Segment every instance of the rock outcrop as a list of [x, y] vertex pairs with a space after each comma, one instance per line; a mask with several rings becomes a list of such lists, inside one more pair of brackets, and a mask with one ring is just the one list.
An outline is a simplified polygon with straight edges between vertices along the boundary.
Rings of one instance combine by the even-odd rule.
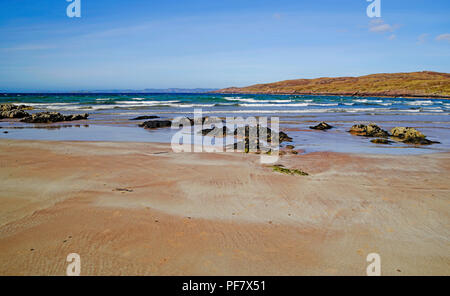
[[392, 143], [393, 143], [393, 142], [386, 139], [374, 139], [370, 141], [375, 144], [381, 144], [388, 145]]
[[0, 119], [7, 118], [24, 118], [30, 116], [28, 113], [23, 110], [30, 110], [33, 108], [32, 107], [24, 105], [4, 104], [0, 104]]
[[170, 120], [149, 120], [151, 121], [146, 121], [138, 126], [148, 129], [163, 128], [167, 127], [171, 127], [172, 123]]
[[[246, 139], [250, 134], [250, 128], [248, 125], [244, 127], [239, 127], [234, 131], [234, 135], [245, 135]], [[281, 131], [278, 133], [279, 139], [279, 143], [286, 142], [292, 142], [292, 138], [290, 137], [285, 133]], [[272, 131], [269, 127], [265, 127], [265, 131], [267, 135], [267, 142], [271, 142], [272, 140]], [[251, 127], [252, 131], [252, 133], [256, 134], [256, 135], [259, 140], [260, 136], [260, 127], [258, 124], [257, 126]], [[255, 133], [252, 129], [256, 129]]]
[[392, 137], [404, 143], [410, 144], [423, 145], [431, 145], [429, 144], [440, 143], [438, 142], [428, 140], [424, 134], [417, 130], [413, 128], [409, 127], [396, 127], [391, 130]]
[[229, 131], [226, 126], [221, 127], [223, 128], [214, 127], [216, 128], [203, 129], [201, 132], [202, 135], [205, 136], [221, 137], [225, 137]]
[[160, 118], [157, 116], [141, 116], [137, 117], [129, 120], [147, 120]]
[[28, 116], [22, 119], [21, 121], [27, 123], [51, 123], [60, 122], [71, 121], [84, 120], [88, 119], [89, 114], [66, 115], [57, 112], [40, 112]]
[[315, 126], [310, 126], [310, 129], [319, 130], [326, 130], [331, 129], [334, 127], [330, 125], [325, 122], [322, 122], [317, 125]]
[[383, 130], [375, 124], [364, 125], [364, 124], [353, 125], [352, 128], [348, 131], [352, 134], [359, 136], [372, 137], [385, 138], [389, 137], [389, 133], [387, 131]]

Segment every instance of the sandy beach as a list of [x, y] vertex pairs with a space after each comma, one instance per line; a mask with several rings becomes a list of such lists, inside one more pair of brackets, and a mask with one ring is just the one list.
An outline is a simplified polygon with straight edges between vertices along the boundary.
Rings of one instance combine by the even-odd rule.
[[369, 155], [322, 152], [281, 156], [280, 164], [308, 172], [310, 176], [291, 176], [274, 172], [271, 167], [260, 164], [258, 155], [235, 153], [173, 153], [169, 144], [139, 143], [30, 141], [1, 139], [0, 145], [0, 275], [65, 275], [67, 265], [66, 256], [70, 253], [81, 254], [81, 275], [366, 275], [366, 255], [377, 252], [381, 257], [382, 275], [450, 275], [449, 229], [450, 153], [435, 153], [420, 155]]

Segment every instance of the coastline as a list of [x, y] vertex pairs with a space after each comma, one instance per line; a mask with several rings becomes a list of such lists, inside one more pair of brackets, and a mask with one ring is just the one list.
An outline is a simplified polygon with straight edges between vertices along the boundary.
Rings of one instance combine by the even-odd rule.
[[83, 260], [82, 275], [303, 275], [365, 275], [367, 253], [376, 252], [382, 254], [383, 275], [448, 275], [448, 208], [450, 153], [438, 153], [419, 155], [369, 155], [323, 152], [282, 156], [280, 164], [306, 171], [310, 176], [290, 176], [273, 172], [271, 168], [260, 164], [257, 155], [234, 153], [173, 153], [168, 144], [153, 143], [84, 142], [3, 140], [0, 143], [2, 219], [0, 229], [0, 275], [34, 274], [61, 275], [65, 273], [65, 257], [72, 252], [78, 252]]
[[285, 96], [292, 95], [318, 96], [344, 97], [349, 97], [347, 98], [356, 97], [370, 97], [391, 98], [395, 99], [398, 98], [408, 98], [412, 99], [419, 98], [426, 99], [424, 98], [437, 99], [444, 99], [449, 100], [450, 96], [429, 95], [425, 95], [397, 94], [392, 95], [392, 94], [367, 93], [362, 92], [348, 93], [320, 93], [316, 92], [312, 93], [306, 92], [249, 92], [235, 91], [225, 92], [218, 90], [220, 91], [207, 92], [213, 94], [230, 95], [228, 94], [239, 95], [281, 95]]
[[450, 74], [430, 71], [423, 71], [421, 72], [395, 73], [381, 73], [355, 77], [325, 77], [310, 79], [294, 79], [268, 83], [262, 83], [244, 87], [232, 87], [226, 88], [216, 91], [218, 93], [247, 93], [305, 95], [326, 95], [374, 97], [435, 98], [450, 99]]

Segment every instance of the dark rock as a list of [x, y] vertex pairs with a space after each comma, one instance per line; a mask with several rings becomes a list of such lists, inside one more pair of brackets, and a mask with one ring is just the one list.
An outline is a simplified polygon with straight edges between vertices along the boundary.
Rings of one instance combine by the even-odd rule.
[[286, 148], [289, 149], [293, 149], [296, 147], [292, 145], [287, 145]]
[[225, 125], [223, 128], [217, 128], [203, 129], [201, 132], [203, 136], [208, 136], [221, 137], [225, 137], [229, 131]]
[[6, 134], [10, 133], [7, 131], [2, 132], [5, 134]]
[[141, 116], [137, 117], [129, 120], [147, 120], [160, 118], [157, 116]]
[[85, 120], [87, 119], [89, 115], [88, 114], [68, 115], [64, 115], [60, 113], [54, 112], [39, 112], [41, 113], [36, 113], [21, 120], [22, 122], [31, 123], [47, 123], [62, 122], [66, 121]]
[[18, 109], [13, 109], [15, 110], [5, 111], [1, 112], [0, 115], [0, 119], [3, 118], [24, 118], [30, 116], [28, 113], [22, 110]]
[[294, 140], [285, 133], [281, 131], [279, 133], [279, 141], [280, 143], [285, 142], [291, 142]]
[[393, 142], [386, 139], [374, 139], [370, 141], [375, 144], [383, 144], [388, 145], [392, 143], [393, 143]]
[[413, 128], [409, 127], [396, 127], [391, 130], [391, 133], [393, 138], [408, 144], [424, 145], [428, 145], [438, 143], [440, 142], [437, 142], [428, 140], [424, 134], [417, 130]]
[[381, 128], [374, 124], [365, 125], [361, 124], [360, 124], [352, 126], [349, 132], [352, 134], [359, 136], [372, 137], [388, 138], [389, 134], [387, 131], [381, 129]]
[[34, 109], [30, 106], [24, 105], [16, 105], [9, 103], [5, 103], [7, 104], [0, 104], [0, 113], [5, 111], [20, 110], [30, 110]]
[[[259, 125], [255, 126], [251, 126], [246, 125], [245, 127], [239, 127], [234, 131], [234, 135], [244, 136], [244, 141], [240, 142], [240, 149], [243, 145], [244, 149], [244, 152], [247, 153], [252, 149], [249, 148], [256, 148], [256, 153], [266, 152], [268, 147], [265, 147], [264, 142], [271, 143], [272, 141], [272, 130], [267, 127], [260, 127]], [[288, 135], [283, 132], [278, 132], [279, 139], [279, 143], [286, 142], [290, 142], [293, 140]], [[266, 139], [264, 139], [263, 135], [260, 135], [261, 129], [266, 133]], [[238, 145], [236, 142], [234, 145], [234, 149], [238, 149]], [[283, 151], [279, 151], [280, 155], [284, 153]], [[264, 141], [262, 143], [259, 141]]]
[[132, 189], [124, 188], [118, 188], [114, 189], [114, 191], [125, 192], [133, 192], [133, 190]]
[[200, 118], [196, 118], [195, 120], [190, 118], [187, 118], [190, 122], [192, 126], [196, 124], [200, 125], [200, 120], [202, 125], [206, 123], [209, 124], [213, 124], [213, 123], [218, 121], [213, 119], [215, 118], [205, 117]]
[[17, 105], [11, 104], [7, 103], [9, 104], [0, 104], [0, 119], [7, 118], [24, 118], [30, 116], [27, 112], [23, 111], [26, 110], [30, 110], [33, 108], [32, 107], [24, 105]]
[[321, 130], [326, 130], [331, 129], [334, 127], [330, 125], [325, 122], [322, 122], [317, 125], [315, 126], [310, 126], [310, 129]]
[[249, 153], [251, 148], [255, 148], [256, 152], [260, 151], [260, 144], [259, 139], [252, 139], [252, 141], [251, 143], [248, 137], [244, 139], [245, 140], [234, 144], [234, 149], [243, 149], [243, 152], [248, 153]]
[[141, 127], [145, 127], [143, 128], [149, 129], [162, 128], [171, 127], [172, 123], [170, 120], [150, 120], [152, 121], [147, 121], [139, 125]]
[[[234, 135], [245, 135], [245, 138], [248, 138], [250, 135], [250, 131], [257, 136], [258, 140], [260, 137], [260, 129], [261, 127], [259, 125], [250, 127], [247, 125], [246, 127], [245, 125], [245, 130], [244, 132], [244, 127], [239, 127], [234, 131]], [[279, 143], [286, 142], [292, 142], [292, 138], [287, 135], [287, 134], [281, 131], [278, 133], [279, 139]], [[272, 131], [271, 129], [267, 127], [262, 127], [264, 128], [267, 135], [267, 142], [271, 142], [272, 140]]]
[[65, 116], [65, 121], [70, 121], [85, 120], [87, 119], [89, 115], [87, 114], [78, 114], [76, 115], [71, 115]]
[[9, 111], [16, 109], [17, 109], [17, 106], [12, 104], [0, 104], [0, 112]]

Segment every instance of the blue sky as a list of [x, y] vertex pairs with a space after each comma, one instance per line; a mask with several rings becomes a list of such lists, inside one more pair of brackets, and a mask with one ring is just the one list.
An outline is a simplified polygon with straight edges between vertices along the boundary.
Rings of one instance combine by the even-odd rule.
[[403, 72], [427, 70], [450, 72], [450, 0], [381, 0], [382, 19], [370, 19], [366, 14], [366, 8], [370, 3], [365, 0], [262, 0], [256, 1], [236, 0], [166, 0], [162, 1], [144, 0], [81, 0], [81, 18], [68, 18], [65, 11], [69, 3], [64, 0], [0, 0], [0, 91], [67, 91], [109, 89], [179, 88], [244, 86], [256, 83], [271, 82], [287, 79], [361, 75], [384, 72]]

